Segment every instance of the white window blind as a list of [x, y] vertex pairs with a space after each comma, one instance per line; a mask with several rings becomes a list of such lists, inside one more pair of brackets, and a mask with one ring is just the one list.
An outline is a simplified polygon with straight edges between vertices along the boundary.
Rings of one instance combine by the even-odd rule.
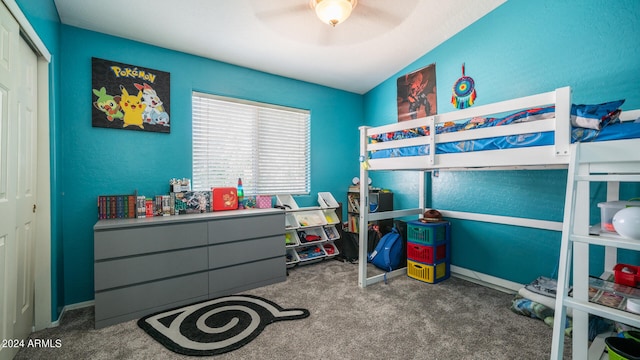
[[242, 178], [245, 195], [308, 194], [310, 189], [310, 112], [305, 110], [281, 107], [273, 105], [220, 97], [193, 91], [192, 99], [193, 135], [193, 173], [192, 186], [194, 190], [205, 190], [215, 187], [223, 187], [236, 186], [238, 178]]

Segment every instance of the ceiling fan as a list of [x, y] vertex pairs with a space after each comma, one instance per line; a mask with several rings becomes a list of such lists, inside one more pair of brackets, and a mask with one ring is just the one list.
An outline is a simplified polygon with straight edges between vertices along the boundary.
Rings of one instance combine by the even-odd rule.
[[251, 0], [257, 18], [270, 28], [290, 38], [307, 43], [311, 42], [320, 45], [347, 45], [364, 41], [379, 35], [401, 24], [411, 13], [417, 4], [419, 0], [404, 0], [400, 2], [384, 0], [281, 0], [277, 1]]
[[350, 15], [352, 11], [357, 5], [357, 0], [310, 0], [311, 7], [315, 10], [316, 14], [320, 20], [334, 27], [338, 24], [344, 22]]

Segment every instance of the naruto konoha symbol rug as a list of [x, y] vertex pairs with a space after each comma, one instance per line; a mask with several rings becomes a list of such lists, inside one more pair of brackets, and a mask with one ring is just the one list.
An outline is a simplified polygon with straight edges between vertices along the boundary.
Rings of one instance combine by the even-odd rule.
[[240, 348], [253, 340], [264, 330], [267, 325], [277, 321], [303, 319], [310, 315], [308, 310], [299, 308], [285, 309], [270, 301], [256, 296], [248, 295], [234, 295], [218, 298], [146, 316], [138, 320], [138, 326], [168, 349], [180, 354], [196, 356], [205, 356], [221, 354]]

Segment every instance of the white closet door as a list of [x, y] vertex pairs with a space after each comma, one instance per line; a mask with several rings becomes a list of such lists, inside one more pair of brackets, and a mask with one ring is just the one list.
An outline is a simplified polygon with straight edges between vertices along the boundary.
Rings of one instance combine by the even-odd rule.
[[25, 41], [20, 37], [18, 24], [3, 4], [0, 9], [0, 338], [7, 342], [4, 347], [0, 347], [0, 360], [11, 359], [18, 350], [14, 343], [28, 336], [33, 326], [34, 316], [34, 260], [35, 222], [37, 151], [37, 57]]
[[14, 329], [16, 336], [28, 336], [32, 330], [34, 319], [34, 286], [36, 217], [37, 159], [37, 57], [26, 42], [20, 37], [20, 63], [19, 78], [17, 90], [18, 109], [17, 160], [16, 206], [17, 254], [17, 301], [16, 305], [17, 319]]

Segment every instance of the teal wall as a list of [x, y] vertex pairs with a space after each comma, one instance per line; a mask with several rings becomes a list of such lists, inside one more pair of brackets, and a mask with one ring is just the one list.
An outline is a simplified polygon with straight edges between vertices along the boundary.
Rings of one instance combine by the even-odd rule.
[[[455, 111], [450, 103], [452, 86], [461, 75], [461, 64], [466, 63], [466, 75], [474, 78], [478, 95], [476, 106], [552, 90], [558, 87], [572, 86], [573, 103], [598, 103], [619, 99], [626, 99], [623, 109], [640, 109], [640, 2], [636, 0], [605, 1], [601, 0], [547, 0], [543, 1], [509, 0], [503, 5], [409, 65], [365, 95], [365, 123], [374, 126], [396, 121], [396, 79], [400, 76], [436, 62], [438, 113]], [[538, 171], [441, 172], [438, 177], [432, 177], [428, 185], [432, 191], [430, 205], [438, 209], [464, 211], [562, 221], [566, 181], [566, 170]], [[539, 275], [552, 276], [557, 268], [560, 233], [457, 220], [453, 222], [452, 264], [521, 283], [529, 282]], [[417, 174], [407, 172], [385, 172], [371, 175], [375, 184], [395, 190], [398, 207], [417, 207], [416, 184]], [[602, 263], [599, 258], [602, 249], [594, 249], [592, 271], [594, 275], [601, 271]], [[592, 201], [604, 201], [605, 191], [601, 184], [592, 188]], [[623, 187], [623, 197], [640, 196], [640, 187]], [[594, 216], [599, 216], [598, 210], [593, 208]]]

